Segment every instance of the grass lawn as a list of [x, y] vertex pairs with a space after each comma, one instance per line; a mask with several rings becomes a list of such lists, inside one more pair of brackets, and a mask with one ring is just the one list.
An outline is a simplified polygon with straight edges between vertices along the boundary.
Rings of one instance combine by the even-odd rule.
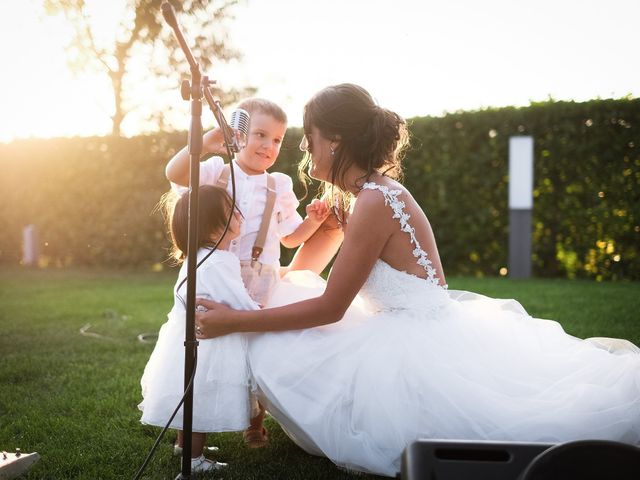
[[[34, 271], [15, 268], [0, 270], [0, 449], [10, 451], [18, 447], [26, 452], [37, 451], [42, 457], [26, 478], [31, 479], [126, 479], [134, 476], [161, 429], [139, 424], [140, 376], [154, 345], [139, 342], [135, 337], [142, 332], [157, 332], [171, 306], [175, 272], [152, 273], [101, 271]], [[559, 320], [568, 332], [579, 337], [598, 336], [624, 337], [640, 345], [640, 283], [599, 283], [583, 281], [449, 278], [450, 288], [469, 290], [495, 297], [518, 299], [533, 316]], [[267, 423], [272, 441], [265, 449], [251, 450], [244, 447], [239, 434], [211, 434], [208, 443], [220, 446], [219, 459], [231, 463], [223, 475], [225, 479], [347, 479], [355, 476], [337, 470], [328, 460], [307, 455], [292, 443], [270, 418]], [[172, 433], [168, 433], [145, 472], [146, 479], [174, 479], [180, 470], [180, 459], [171, 455]], [[363, 479], [379, 478], [372, 476], [357, 476]]]

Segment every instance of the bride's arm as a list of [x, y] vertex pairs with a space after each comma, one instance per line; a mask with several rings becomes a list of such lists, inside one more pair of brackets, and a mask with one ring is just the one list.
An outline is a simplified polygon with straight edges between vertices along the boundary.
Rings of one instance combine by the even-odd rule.
[[196, 313], [196, 322], [203, 333], [199, 338], [210, 338], [236, 332], [259, 332], [301, 329], [332, 323], [340, 320], [362, 286], [379, 256], [392, 231], [391, 217], [384, 204], [383, 198], [374, 192], [362, 191], [359, 196], [355, 209], [350, 217], [342, 248], [336, 259], [324, 293], [319, 297], [279, 307], [252, 311], [236, 311], [224, 306], [210, 301], [198, 300], [198, 304], [207, 307], [209, 311]]

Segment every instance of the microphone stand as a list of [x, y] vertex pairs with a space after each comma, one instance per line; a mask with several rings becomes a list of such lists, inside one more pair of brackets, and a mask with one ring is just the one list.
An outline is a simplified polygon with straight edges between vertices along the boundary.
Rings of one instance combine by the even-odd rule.
[[202, 103], [201, 75], [198, 63], [195, 60], [179, 28], [173, 7], [168, 3], [163, 3], [162, 12], [166, 21], [172, 28], [190, 66], [191, 82], [184, 80], [181, 85], [181, 93], [184, 100], [191, 98], [190, 110], [191, 116], [188, 138], [188, 149], [190, 160], [189, 198], [188, 221], [187, 276], [185, 338], [185, 356], [184, 383], [185, 393], [183, 409], [183, 445], [181, 474], [177, 476], [175, 480], [186, 480], [191, 478], [192, 429], [193, 413], [193, 386], [189, 384], [193, 372], [198, 343], [195, 336], [195, 300], [198, 220], [199, 172], [199, 163], [202, 150]]
[[[181, 93], [184, 100], [190, 100], [191, 121], [188, 138], [188, 149], [190, 160], [189, 201], [188, 228], [187, 271], [186, 313], [185, 338], [185, 359], [184, 382], [185, 393], [183, 411], [183, 444], [181, 473], [175, 480], [186, 480], [191, 478], [192, 431], [193, 415], [193, 386], [190, 381], [193, 373], [198, 345], [195, 334], [195, 321], [196, 273], [198, 226], [199, 163], [202, 150], [202, 104], [203, 90], [218, 122], [223, 131], [227, 146], [231, 146], [230, 128], [226, 123], [218, 105], [211, 96], [209, 85], [213, 83], [207, 76], [203, 77], [178, 25], [174, 10], [167, 1], [161, 6], [163, 17], [173, 30], [190, 66], [191, 80], [184, 80], [181, 85]], [[233, 193], [235, 204], [235, 187]]]

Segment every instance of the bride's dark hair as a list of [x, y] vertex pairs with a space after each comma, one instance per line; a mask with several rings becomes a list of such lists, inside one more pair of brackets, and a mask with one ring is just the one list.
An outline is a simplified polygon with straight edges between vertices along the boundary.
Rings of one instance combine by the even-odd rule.
[[[396, 113], [378, 106], [368, 92], [358, 85], [345, 83], [328, 87], [315, 94], [304, 108], [303, 126], [305, 135], [310, 135], [312, 126], [316, 127], [324, 138], [337, 142], [330, 174], [330, 185], [324, 184], [322, 190], [326, 196], [333, 197], [332, 206], [346, 212], [351, 195], [347, 191], [344, 178], [345, 174], [353, 164], [366, 172], [357, 182], [357, 187], [362, 187], [374, 172], [398, 179], [402, 176], [401, 165], [402, 154], [407, 147], [409, 138], [406, 122]], [[311, 157], [307, 153], [299, 165], [299, 172], [303, 180], [307, 178], [305, 173]]]

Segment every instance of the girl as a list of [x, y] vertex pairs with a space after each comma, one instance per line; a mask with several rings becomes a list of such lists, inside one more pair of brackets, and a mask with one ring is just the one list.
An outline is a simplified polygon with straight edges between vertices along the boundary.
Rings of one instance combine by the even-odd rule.
[[[240, 431], [248, 428], [251, 410], [249, 398], [250, 388], [250, 376], [246, 358], [248, 344], [244, 335], [238, 334], [219, 339], [200, 341], [194, 385], [193, 406], [192, 471], [197, 472], [217, 469], [224, 465], [204, 458], [202, 453], [207, 432]], [[199, 190], [198, 263], [215, 248], [214, 252], [198, 267], [196, 278], [196, 294], [241, 309], [257, 309], [258, 305], [248, 295], [242, 281], [238, 257], [228, 251], [229, 245], [240, 233], [241, 213], [235, 210], [226, 234], [222, 235], [232, 207], [232, 200], [223, 188], [204, 185]], [[183, 263], [174, 290], [174, 305], [165, 324], [161, 327], [157, 343], [145, 369], [141, 382], [144, 400], [138, 407], [143, 411], [141, 423], [164, 427], [183, 395], [186, 282], [186, 264]], [[167, 222], [170, 230], [175, 258], [183, 262], [187, 250], [188, 216], [188, 193], [184, 193], [176, 202], [165, 201]], [[179, 429], [182, 423], [182, 409], [170, 424]]]

